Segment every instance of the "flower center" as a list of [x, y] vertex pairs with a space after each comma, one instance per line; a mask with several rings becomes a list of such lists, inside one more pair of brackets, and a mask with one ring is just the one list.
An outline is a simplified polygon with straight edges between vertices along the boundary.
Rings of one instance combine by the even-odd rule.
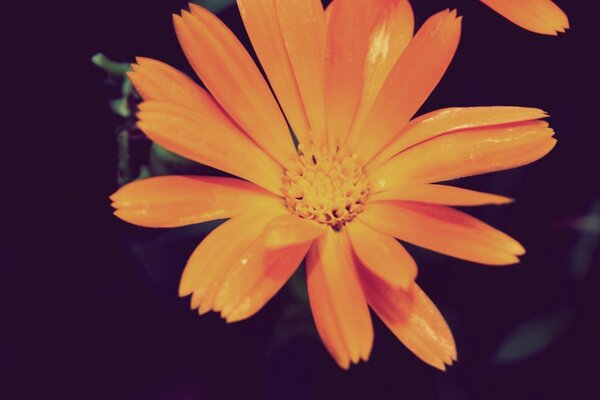
[[337, 148], [331, 149], [298, 145], [298, 159], [285, 170], [283, 178], [284, 192], [288, 209], [295, 215], [329, 225], [338, 230], [347, 222], [363, 211], [365, 202], [367, 198], [369, 185], [365, 172], [358, 162], [356, 155], [346, 153]]

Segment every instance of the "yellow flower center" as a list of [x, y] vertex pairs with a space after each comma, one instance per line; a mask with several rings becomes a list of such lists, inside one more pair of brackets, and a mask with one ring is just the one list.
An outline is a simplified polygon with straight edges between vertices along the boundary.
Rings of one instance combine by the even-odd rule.
[[284, 192], [288, 209], [295, 215], [329, 225], [338, 230], [347, 222], [363, 211], [368, 194], [369, 185], [366, 175], [355, 154], [348, 154], [339, 149], [318, 148], [314, 146], [304, 146], [298, 145], [298, 159], [286, 168], [283, 178]]

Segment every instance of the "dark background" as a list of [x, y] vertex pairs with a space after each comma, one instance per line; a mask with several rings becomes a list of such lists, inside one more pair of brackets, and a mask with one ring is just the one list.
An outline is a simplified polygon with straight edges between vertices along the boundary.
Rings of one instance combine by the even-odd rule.
[[[3, 159], [8, 177], [4, 185], [5, 259], [2, 282], [7, 283], [1, 359], [6, 381], [0, 388], [4, 399], [164, 399], [185, 400], [235, 398], [386, 398], [458, 400], [477, 399], [600, 399], [599, 371], [600, 340], [598, 248], [600, 131], [598, 120], [598, 6], [586, 1], [556, 1], [569, 14], [572, 30], [556, 38], [532, 34], [513, 25], [477, 1], [413, 1], [418, 27], [427, 16], [448, 6], [457, 6], [464, 17], [462, 44], [445, 77], [421, 112], [449, 106], [492, 105], [536, 106], [548, 111], [558, 139], [558, 147], [543, 160], [521, 169], [461, 181], [461, 185], [518, 198], [515, 204], [469, 211], [519, 239], [529, 251], [518, 266], [498, 268], [480, 266], [411, 248], [420, 266], [420, 283], [446, 316], [456, 338], [460, 360], [444, 374], [429, 367], [408, 352], [379, 321], [375, 321], [376, 339], [370, 361], [343, 371], [336, 366], [320, 342], [309, 333], [286, 338], [281, 319], [292, 296], [284, 289], [255, 318], [229, 326], [213, 314], [199, 318], [176, 293], [178, 278], [188, 255], [203, 236], [200, 230], [176, 230], [163, 240], [165, 232], [132, 227], [112, 217], [107, 196], [116, 190], [117, 147], [114, 129], [123, 121], [107, 108], [108, 100], [118, 96], [117, 90], [103, 84], [106, 74], [89, 61], [100, 50], [115, 60], [132, 62], [137, 54], [157, 58], [187, 72], [191, 71], [179, 49], [169, 15], [185, 6], [183, 1], [160, 0], [128, 1], [109, 0], [96, 2], [24, 4], [4, 14], [2, 28], [6, 48], [17, 56], [3, 59], [5, 87], [16, 94], [4, 96], [9, 106], [5, 121]], [[219, 15], [245, 40], [235, 6]], [[513, 348], [498, 352], [511, 336]]]

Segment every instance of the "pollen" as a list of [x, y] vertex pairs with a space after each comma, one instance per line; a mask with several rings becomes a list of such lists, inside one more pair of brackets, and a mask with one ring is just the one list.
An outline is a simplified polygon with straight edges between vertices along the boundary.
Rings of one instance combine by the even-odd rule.
[[350, 154], [343, 151], [338, 147], [332, 148], [318, 148], [314, 145], [306, 146], [299, 144], [298, 149], [298, 159], [287, 167], [283, 175], [284, 192], [287, 207], [294, 215], [329, 225], [337, 230], [363, 211], [368, 194], [369, 185], [367, 177], [355, 154]]

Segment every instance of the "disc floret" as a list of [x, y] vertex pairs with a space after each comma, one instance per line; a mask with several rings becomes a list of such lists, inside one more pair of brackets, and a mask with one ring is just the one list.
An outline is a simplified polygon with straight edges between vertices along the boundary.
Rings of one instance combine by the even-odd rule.
[[355, 154], [348, 153], [337, 147], [332, 148], [324, 147], [320, 148], [313, 145], [305, 146], [301, 144], [298, 147], [298, 159], [286, 168], [283, 179], [284, 193], [287, 207], [294, 215], [328, 225], [337, 230], [363, 211], [368, 194], [369, 185], [367, 177]]

